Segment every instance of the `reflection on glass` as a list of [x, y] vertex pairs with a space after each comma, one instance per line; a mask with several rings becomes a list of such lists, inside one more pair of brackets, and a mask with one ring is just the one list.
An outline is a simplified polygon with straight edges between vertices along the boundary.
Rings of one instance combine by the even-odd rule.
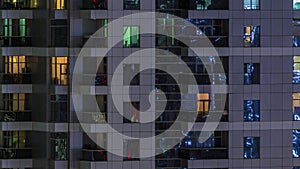
[[253, 84], [259, 84], [260, 82], [260, 64], [258, 63], [245, 63], [244, 66], [244, 84], [248, 85]]
[[300, 56], [294, 56], [293, 71], [293, 83], [300, 83]]
[[244, 47], [259, 47], [260, 45], [260, 26], [245, 26], [244, 29]]
[[300, 0], [293, 0], [293, 9], [295, 10], [299, 10], [300, 8]]
[[260, 158], [260, 138], [256, 137], [245, 137], [244, 140], [244, 158]]
[[256, 10], [260, 8], [259, 1], [260, 0], [244, 0], [244, 9], [247, 10]]
[[246, 100], [248, 101], [244, 101], [244, 121], [259, 121], [260, 119], [260, 112], [259, 114], [260, 109], [260, 105], [258, 100]]
[[295, 158], [299, 158], [300, 156], [300, 130], [293, 130], [293, 151], [292, 149], [293, 157]]

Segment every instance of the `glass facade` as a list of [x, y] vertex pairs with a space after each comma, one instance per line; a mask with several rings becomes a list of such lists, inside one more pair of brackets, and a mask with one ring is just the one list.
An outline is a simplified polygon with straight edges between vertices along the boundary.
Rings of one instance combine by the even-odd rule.
[[52, 121], [55, 122], [67, 122], [67, 118], [68, 108], [67, 109], [68, 103], [68, 96], [66, 95], [51, 95], [51, 107]]
[[244, 66], [244, 84], [247, 85], [256, 84], [260, 84], [260, 64], [258, 63], [245, 63]]
[[248, 122], [251, 121], [260, 121], [260, 104], [259, 100], [245, 100], [244, 103], [244, 121]]
[[300, 130], [293, 130], [293, 142], [292, 140], [293, 146], [293, 151], [292, 149], [293, 157], [295, 158], [299, 158], [300, 156]]
[[63, 161], [68, 159], [67, 145], [68, 145], [67, 133], [52, 133], [51, 136], [51, 156], [52, 160]]
[[123, 9], [126, 10], [139, 10], [140, 8], [140, 0], [123, 0]]
[[260, 26], [245, 26], [244, 29], [244, 47], [260, 47]]
[[137, 64], [124, 64], [123, 67], [123, 84], [126, 85], [140, 85], [140, 76], [139, 72], [140, 68], [138, 67], [141, 65]]
[[252, 159], [256, 158], [260, 158], [260, 138], [258, 137], [245, 137], [244, 140], [244, 158], [247, 159], [249, 158]]
[[[83, 146], [82, 153], [83, 161], [107, 161], [107, 151], [103, 148], [99, 146], [96, 144], [97, 143], [100, 145], [106, 145], [107, 137], [105, 133], [89, 134], [89, 136], [86, 134], [84, 132], [83, 137]], [[90, 140], [92, 139], [89, 137], [90, 135], [94, 140]], [[94, 141], [96, 141], [97, 142], [95, 143]]]
[[134, 161], [139, 160], [140, 152], [140, 145], [139, 140], [123, 140], [123, 154], [124, 152], [123, 157], [124, 155], [123, 160], [126, 161]]
[[138, 102], [126, 102], [124, 103], [123, 104], [123, 112], [124, 110], [123, 114], [124, 118], [123, 116], [123, 123], [136, 123], [140, 121], [140, 115], [139, 111], [140, 107], [140, 103]]

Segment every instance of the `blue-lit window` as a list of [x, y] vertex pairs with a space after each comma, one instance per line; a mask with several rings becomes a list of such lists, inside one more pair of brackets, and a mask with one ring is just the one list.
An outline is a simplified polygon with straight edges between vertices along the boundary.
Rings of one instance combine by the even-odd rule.
[[300, 156], [300, 130], [293, 130], [293, 151], [292, 149], [293, 157], [295, 158], [299, 158]]
[[260, 82], [260, 64], [258, 63], [245, 63], [244, 66], [244, 84], [248, 85], [253, 84], [259, 84]]
[[244, 103], [244, 121], [259, 121], [260, 119], [260, 102], [257, 100], [245, 100]]
[[296, 10], [300, 10], [300, 0], [293, 0], [293, 9]]
[[294, 115], [293, 120], [298, 121], [300, 121], [300, 93], [293, 93], [293, 117]]
[[294, 56], [293, 69], [293, 83], [300, 83], [300, 56]]
[[293, 22], [293, 40], [292, 38], [293, 42], [293, 46], [295, 47], [299, 47], [300, 45], [300, 19], [294, 19]]
[[124, 10], [139, 10], [140, 8], [140, 1], [138, 0], [124, 0], [123, 2], [123, 6]]
[[260, 138], [258, 137], [245, 137], [244, 140], [244, 158], [260, 158]]
[[259, 47], [260, 45], [260, 26], [245, 26], [244, 29], [244, 47]]
[[244, 9], [247, 10], [258, 10], [260, 7], [259, 0], [244, 0]]
[[293, 169], [300, 169], [300, 167], [298, 165], [297, 167], [293, 167]]

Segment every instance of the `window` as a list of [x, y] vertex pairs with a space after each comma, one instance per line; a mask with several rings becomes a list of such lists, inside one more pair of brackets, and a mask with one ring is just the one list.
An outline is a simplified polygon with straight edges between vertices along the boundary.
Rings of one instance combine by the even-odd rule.
[[125, 26], [123, 30], [123, 47], [126, 48], [139, 48], [140, 46], [139, 27], [137, 26]]
[[140, 152], [140, 145], [139, 140], [124, 140], [123, 143], [123, 149], [124, 155], [122, 156], [124, 156], [123, 160], [126, 161], [132, 161], [139, 160]]
[[140, 121], [139, 115], [140, 103], [138, 102], [125, 102], [123, 105], [123, 123], [136, 123]]
[[26, 133], [25, 131], [4, 131], [0, 133], [1, 142], [0, 140], [0, 147], [4, 149], [1, 149], [0, 158], [1, 159], [21, 159], [32, 158], [31, 149], [29, 145], [28, 144]]
[[245, 100], [244, 103], [244, 121], [248, 122], [251, 121], [259, 121], [260, 119], [260, 104], [259, 100]]
[[228, 0], [156, 0], [156, 9], [159, 10], [181, 9], [200, 10], [228, 10], [229, 3]]
[[57, 10], [61, 10], [66, 9], [66, 4], [67, 6], [66, 0], [53, 0], [52, 3], [53, 1], [53, 5], [52, 9]]
[[244, 47], [259, 47], [260, 45], [260, 26], [245, 26], [244, 29]]
[[67, 122], [67, 117], [68, 107], [67, 109], [68, 102], [67, 95], [51, 95], [51, 107], [52, 121], [57, 122]]
[[260, 158], [260, 138], [258, 137], [245, 137], [244, 140], [244, 158], [246, 159], [250, 158], [248, 159], [255, 158]]
[[300, 169], [300, 166], [296, 167], [293, 167], [293, 169]]
[[298, 121], [300, 120], [300, 93], [293, 93], [293, 116], [294, 116], [293, 120]]
[[210, 101], [209, 94], [207, 93], [200, 93], [198, 94], [197, 95], [198, 102], [197, 104], [198, 108], [197, 109], [198, 113], [196, 121], [204, 121], [207, 117], [209, 112], [210, 106]]
[[[90, 25], [87, 27], [83, 27], [83, 29], [84, 39], [82, 44], [84, 44], [89, 47], [103, 47], [103, 48], [108, 46], [107, 42], [108, 32], [108, 19], [98, 19], [94, 20], [85, 20], [83, 21], [83, 25]], [[86, 44], [86, 43], [89, 39], [90, 42]], [[97, 33], [98, 34], [94, 35], [96, 31]], [[95, 36], [92, 36], [93, 35]], [[91, 38], [93, 39], [90, 39]]]
[[[202, 159], [223, 159], [228, 158], [228, 132], [224, 131], [206, 132], [192, 131], [187, 134], [187, 135], [182, 141], [180, 148], [179, 155], [181, 158], [193, 160]], [[200, 133], [205, 135], [202, 136], [208, 137], [208, 139], [201, 142], [202, 138], [200, 137]]]
[[3, 0], [1, 4], [1, 8], [6, 9], [25, 9], [36, 8], [37, 6], [37, 0]]
[[[229, 24], [229, 21], [225, 19], [188, 19], [186, 20], [197, 26], [200, 31], [195, 32], [195, 35], [199, 36], [200, 40], [204, 37], [200, 36], [203, 34], [209, 38], [212, 44], [216, 47], [228, 47]], [[191, 31], [190, 29], [186, 29], [190, 27], [188, 26], [184, 27], [182, 27], [183, 31]], [[189, 34], [191, 33], [186, 33]]]
[[140, 8], [140, 0], [123, 0], [123, 6], [124, 10], [139, 10]]
[[[107, 161], [107, 151], [104, 149], [107, 147], [101, 147], [98, 145], [102, 145], [106, 146], [107, 142], [107, 137], [106, 133], [99, 133], [93, 134], [89, 133], [89, 137], [88, 135], [84, 133], [83, 136], [83, 142], [82, 157], [84, 161]], [[93, 140], [91, 139], [92, 137], [93, 139]]]
[[244, 9], [247, 10], [258, 10], [260, 7], [259, 0], [244, 0]]
[[1, 121], [30, 121], [31, 117], [31, 98], [30, 94], [19, 93], [15, 93], [13, 94], [3, 94], [3, 97], [0, 103], [3, 103], [0, 105], [1, 115]]
[[300, 0], [293, 0], [293, 9], [295, 10], [299, 10], [300, 8]]
[[93, 4], [93, 8], [96, 9], [107, 9], [107, 0], [92, 0]]
[[51, 30], [51, 46], [56, 47], [67, 47], [68, 43], [68, 31], [67, 20], [59, 19], [55, 20], [51, 20], [51, 26], [50, 24]]
[[260, 64], [258, 63], [245, 63], [244, 66], [244, 83], [245, 85], [256, 84], [260, 84]]
[[4, 64], [3, 69], [5, 70], [1, 71], [4, 73], [2, 77], [2, 82], [0, 83], [7, 84], [30, 84], [31, 82], [31, 71], [30, 66], [31, 68], [31, 62], [30, 57], [24, 56], [4, 56], [4, 62], [1, 62]]
[[67, 85], [68, 83], [68, 58], [66, 57], [52, 57], [52, 80], [53, 84], [58, 85]]
[[294, 56], [293, 69], [293, 83], [300, 83], [300, 56]]
[[126, 85], [139, 85], [140, 83], [139, 65], [140, 64], [124, 64], [123, 67], [123, 84]]
[[293, 130], [293, 148], [292, 153], [293, 151], [293, 157], [295, 158], [299, 158], [300, 156], [300, 130]]
[[52, 133], [51, 136], [51, 158], [54, 160], [67, 160], [67, 133]]
[[0, 35], [2, 38], [0, 41], [1, 46], [14, 46], [12, 47], [19, 46], [30, 46], [31, 44], [31, 35], [30, 30], [31, 20], [26, 19], [22, 18], [23, 19], [3, 19], [1, 23], [0, 21], [0, 26], [2, 30], [0, 34]]

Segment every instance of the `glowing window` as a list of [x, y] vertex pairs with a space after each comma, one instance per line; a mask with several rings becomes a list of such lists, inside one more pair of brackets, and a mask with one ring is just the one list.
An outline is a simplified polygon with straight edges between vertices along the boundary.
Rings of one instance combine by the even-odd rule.
[[198, 115], [199, 116], [201, 116], [201, 118], [206, 118], [209, 112], [210, 101], [209, 94], [207, 93], [201, 93], [197, 94], [197, 96], [198, 104], [197, 102], [198, 109], [197, 107]]
[[123, 47], [126, 48], [138, 48], [140, 45], [139, 28], [138, 26], [125, 26], [123, 30]]
[[66, 57], [52, 57], [52, 76], [53, 84], [60, 85], [67, 85], [68, 83], [68, 58]]
[[256, 137], [245, 137], [244, 140], [244, 158], [253, 158], [251, 159], [256, 158], [260, 158], [260, 138]]
[[247, 10], [256, 10], [260, 8], [259, 0], [244, 0], [244, 9]]
[[295, 158], [299, 158], [300, 156], [300, 130], [293, 130], [293, 151], [292, 149], [293, 157]]
[[260, 104], [258, 100], [248, 100], [244, 101], [244, 121], [259, 121], [260, 119], [260, 112], [259, 114], [260, 108]]
[[300, 119], [300, 93], [293, 93], [293, 110], [294, 118], [292, 118], [296, 121], [299, 121]]
[[300, 83], [300, 56], [294, 56], [293, 69], [293, 83]]
[[54, 0], [53, 3], [54, 1], [53, 8], [53, 9], [57, 10], [61, 10], [66, 9], [66, 5], [65, 7], [66, 3], [65, 0]]
[[293, 0], [293, 9], [295, 10], [299, 10], [300, 8], [300, 0]]
[[244, 83], [245, 85], [256, 84], [260, 84], [260, 64], [258, 63], [245, 63], [244, 66]]
[[244, 29], [244, 47], [259, 47], [260, 45], [260, 26], [245, 26]]

